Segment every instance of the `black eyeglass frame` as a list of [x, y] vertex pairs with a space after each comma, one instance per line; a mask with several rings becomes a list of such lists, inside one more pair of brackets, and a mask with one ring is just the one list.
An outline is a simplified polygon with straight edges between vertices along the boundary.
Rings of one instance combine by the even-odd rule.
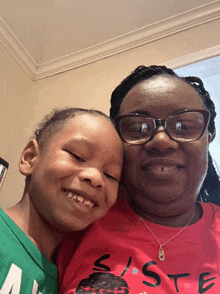
[[[201, 109], [187, 109], [174, 113], [176, 114], [171, 115], [164, 119], [158, 119], [152, 118], [146, 115], [138, 113], [132, 113], [115, 117], [114, 121], [115, 127], [119, 135], [123, 142], [133, 145], [140, 145], [145, 144], [153, 139], [157, 129], [159, 126], [163, 126], [165, 130], [165, 131], [171, 140], [184, 143], [185, 142], [193, 142], [199, 140], [203, 135], [209, 123], [210, 118], [210, 114], [209, 110]], [[202, 114], [204, 118], [204, 127], [199, 138], [191, 140], [185, 140], [187, 141], [181, 140], [177, 140], [172, 137], [169, 132], [167, 128], [166, 123], [168, 118], [181, 114], [186, 113], [188, 112], [197, 112]], [[150, 138], [145, 141], [140, 143], [136, 142], [127, 142], [122, 135], [120, 128], [120, 122], [123, 118], [127, 118], [125, 117], [142, 117], [153, 120], [154, 129]]]

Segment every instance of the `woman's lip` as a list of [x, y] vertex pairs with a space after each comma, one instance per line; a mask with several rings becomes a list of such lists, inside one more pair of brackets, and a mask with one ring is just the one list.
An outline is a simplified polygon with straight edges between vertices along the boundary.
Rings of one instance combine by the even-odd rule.
[[152, 160], [152, 159], [146, 162], [145, 162], [141, 165], [141, 169], [149, 174], [149, 177], [151, 174], [151, 177], [159, 179], [160, 178], [168, 177], [172, 176], [172, 177], [180, 173], [178, 172], [182, 171], [185, 166], [184, 165], [182, 162], [176, 160], [166, 159], [158, 159]]
[[175, 170], [180, 169], [178, 168], [183, 168], [183, 166], [176, 165], [172, 166], [174, 165], [150, 165], [142, 167], [143, 171], [144, 170], [156, 172], [166, 173], [173, 172]]
[[173, 179], [180, 176], [180, 172], [182, 173], [183, 169], [184, 171], [184, 166], [181, 162], [172, 160], [150, 160], [141, 165], [141, 169], [145, 174], [150, 179], [158, 181], [165, 181]]
[[185, 165], [181, 162], [176, 160], [170, 159], [158, 159], [154, 158], [156, 159], [151, 159], [147, 161], [146, 161], [141, 165], [141, 169], [144, 170], [157, 170], [163, 172], [176, 169], [183, 168], [184, 166]]

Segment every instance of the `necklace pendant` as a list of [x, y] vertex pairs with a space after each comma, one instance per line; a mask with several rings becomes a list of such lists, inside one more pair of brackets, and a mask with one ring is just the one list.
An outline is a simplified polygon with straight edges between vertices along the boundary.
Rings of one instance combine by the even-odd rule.
[[165, 259], [165, 254], [163, 249], [161, 245], [160, 247], [159, 249], [159, 253], [158, 257], [160, 261], [164, 261]]

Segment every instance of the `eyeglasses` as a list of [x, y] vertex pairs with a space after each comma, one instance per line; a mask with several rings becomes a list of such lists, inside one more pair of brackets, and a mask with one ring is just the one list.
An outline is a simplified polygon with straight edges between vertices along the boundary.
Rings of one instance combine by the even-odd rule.
[[201, 138], [205, 131], [209, 122], [210, 114], [208, 110], [185, 110], [179, 112], [164, 119], [155, 119], [143, 114], [133, 113], [126, 115], [119, 116], [115, 118], [115, 122], [116, 128], [122, 140], [127, 143], [132, 144], [143, 144], [152, 140], [155, 134], [158, 127], [163, 126], [168, 136], [173, 140], [177, 142], [190, 142], [195, 141]]

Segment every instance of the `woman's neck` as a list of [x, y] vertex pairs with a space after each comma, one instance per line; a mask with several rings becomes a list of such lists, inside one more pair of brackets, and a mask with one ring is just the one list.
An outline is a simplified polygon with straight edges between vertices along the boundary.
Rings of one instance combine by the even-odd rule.
[[[148, 221], [156, 224], [165, 226], [170, 227], [183, 227], [189, 222], [188, 226], [189, 225], [191, 225], [197, 222], [201, 219], [203, 213], [201, 205], [199, 203], [195, 203], [195, 205], [190, 207], [189, 209], [184, 209], [180, 212], [176, 213], [174, 209], [169, 213], [166, 214], [158, 205], [157, 208], [151, 206], [147, 211], [135, 204], [132, 200], [128, 198], [128, 203], [131, 208], [141, 217]], [[163, 204], [159, 206], [162, 206], [167, 204]]]
[[12, 207], [4, 210], [7, 215], [13, 220], [34, 244], [45, 257], [51, 262], [53, 262], [53, 257], [57, 249], [64, 237], [64, 236], [61, 232], [57, 232], [52, 229], [37, 212], [34, 208], [29, 197], [26, 194], [19, 203]]

